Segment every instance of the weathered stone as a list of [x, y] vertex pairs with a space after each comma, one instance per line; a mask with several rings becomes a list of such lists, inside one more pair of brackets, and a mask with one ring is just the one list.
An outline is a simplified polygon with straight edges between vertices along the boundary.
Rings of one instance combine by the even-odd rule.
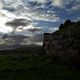
[[[80, 21], [75, 23], [68, 20], [69, 21], [67, 21], [63, 24], [60, 26], [60, 30], [57, 31], [53, 33], [45, 33], [44, 35], [43, 46], [47, 54], [53, 56], [53, 60], [57, 61], [61, 63], [64, 63], [72, 65], [80, 65]], [[61, 27], [62, 25], [62, 29]]]

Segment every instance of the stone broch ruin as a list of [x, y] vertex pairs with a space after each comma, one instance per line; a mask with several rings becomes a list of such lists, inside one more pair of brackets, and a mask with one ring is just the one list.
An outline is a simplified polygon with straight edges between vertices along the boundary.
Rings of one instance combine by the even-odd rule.
[[47, 54], [51, 56], [52, 58], [53, 56], [53, 60], [61, 63], [64, 63], [72, 65], [79, 66], [80, 64], [80, 21], [75, 23], [76, 22], [72, 22], [69, 20], [68, 19], [65, 23], [60, 25], [59, 30], [53, 33], [44, 33], [44, 35], [43, 46]]

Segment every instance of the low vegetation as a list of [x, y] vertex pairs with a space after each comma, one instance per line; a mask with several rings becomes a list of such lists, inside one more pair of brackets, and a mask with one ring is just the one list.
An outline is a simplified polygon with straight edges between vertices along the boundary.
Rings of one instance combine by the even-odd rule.
[[[42, 53], [41, 51], [45, 51], [41, 48], [39, 48], [33, 52], [29, 52], [28, 50], [28, 52], [25, 50], [21, 51], [23, 50], [19, 51], [21, 50], [17, 51], [19, 50], [16, 51], [16, 50], [0, 52], [0, 80], [80, 80], [80, 72], [76, 70], [71, 69], [67, 66], [59, 64], [54, 63], [45, 53], [45, 52]], [[36, 52], [37, 50], [37, 54]]]

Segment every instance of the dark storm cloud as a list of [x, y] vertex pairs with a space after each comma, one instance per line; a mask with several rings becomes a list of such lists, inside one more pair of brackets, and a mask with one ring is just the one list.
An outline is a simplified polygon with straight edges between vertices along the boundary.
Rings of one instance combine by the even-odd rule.
[[42, 28], [35, 27], [33, 28], [29, 28], [28, 31], [31, 32], [38, 32], [42, 31]]
[[22, 19], [15, 19], [11, 21], [6, 23], [5, 25], [15, 27], [22, 26], [26, 26], [30, 24], [32, 22], [30, 20]]
[[14, 12], [15, 10], [15, 9], [11, 7], [7, 8], [8, 7], [3, 7], [3, 10], [8, 10], [10, 12]]
[[[15, 32], [17, 28], [17, 27], [21, 26], [25, 27], [23, 26], [27, 26], [32, 23], [30, 22], [32, 21], [25, 19], [15, 19], [9, 22], [6, 22], [5, 25], [8, 26], [12, 27], [13, 28], [13, 32]], [[21, 27], [20, 29], [22, 29]]]
[[23, 42], [25, 40], [23, 39], [28, 39], [29, 37], [30, 36], [18, 35], [13, 35], [3, 34], [1, 38], [2, 38], [2, 40], [9, 44], [19, 44]]

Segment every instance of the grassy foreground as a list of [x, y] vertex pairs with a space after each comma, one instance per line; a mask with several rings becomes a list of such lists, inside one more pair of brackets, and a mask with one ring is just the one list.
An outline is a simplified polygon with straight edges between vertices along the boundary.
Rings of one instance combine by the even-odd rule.
[[13, 51], [15, 52], [7, 52], [4, 54], [5, 53], [0, 54], [0, 80], [80, 80], [80, 72], [78, 71], [72, 70], [64, 65], [63, 65], [52, 63], [50, 59], [44, 54], [37, 54], [36, 51], [33, 55], [33, 53], [30, 53], [25, 51], [21, 52], [17, 52]]

